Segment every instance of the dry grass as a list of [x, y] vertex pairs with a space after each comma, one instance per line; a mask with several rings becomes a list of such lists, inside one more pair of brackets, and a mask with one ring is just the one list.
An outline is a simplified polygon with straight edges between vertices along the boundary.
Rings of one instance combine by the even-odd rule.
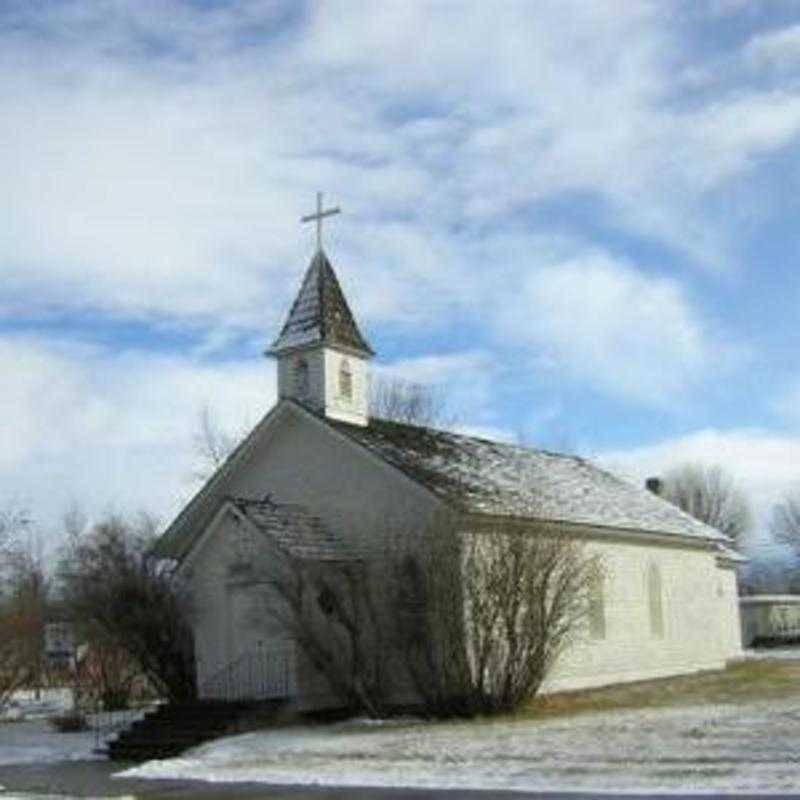
[[518, 716], [537, 717], [598, 711], [700, 704], [705, 703], [734, 703], [800, 695], [800, 659], [796, 661], [747, 661], [732, 664], [725, 670], [595, 689], [537, 696]]

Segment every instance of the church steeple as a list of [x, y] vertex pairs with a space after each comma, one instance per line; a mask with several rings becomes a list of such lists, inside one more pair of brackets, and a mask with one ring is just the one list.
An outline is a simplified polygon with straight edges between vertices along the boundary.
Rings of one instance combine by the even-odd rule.
[[[305, 274], [301, 287], [280, 333], [266, 353], [278, 361], [278, 392], [280, 398], [292, 398], [312, 407], [329, 417], [364, 426], [368, 421], [368, 360], [375, 354], [360, 332], [331, 265], [323, 249], [319, 246]], [[321, 198], [318, 194], [318, 213], [303, 219], [320, 221], [323, 216], [333, 212], [322, 212]]]
[[270, 355], [277, 356], [291, 349], [313, 345], [326, 345], [343, 349], [368, 358], [375, 354], [360, 332], [331, 265], [324, 251], [318, 249], [307, 270], [300, 289], [281, 332], [268, 351]]

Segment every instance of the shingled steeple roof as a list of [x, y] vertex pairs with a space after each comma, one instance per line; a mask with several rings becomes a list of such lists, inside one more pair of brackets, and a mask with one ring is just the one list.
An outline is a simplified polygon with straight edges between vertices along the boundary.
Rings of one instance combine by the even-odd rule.
[[302, 285], [280, 334], [267, 352], [270, 355], [277, 355], [288, 350], [315, 345], [326, 345], [337, 346], [369, 356], [375, 354], [360, 332], [331, 265], [323, 250], [319, 249], [314, 255], [303, 280]]

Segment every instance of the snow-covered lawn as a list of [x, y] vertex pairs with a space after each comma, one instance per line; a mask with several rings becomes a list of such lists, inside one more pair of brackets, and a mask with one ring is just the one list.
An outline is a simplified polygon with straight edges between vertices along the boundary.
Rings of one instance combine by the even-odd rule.
[[539, 721], [456, 723], [387, 723], [351, 722], [328, 726], [285, 728], [230, 737], [197, 748], [178, 759], [150, 762], [121, 774], [131, 777], [190, 778], [212, 781], [258, 781], [287, 784], [304, 784], [541, 790], [706, 791], [735, 792], [796, 790], [800, 783], [800, 697], [787, 700], [597, 713]]
[[0, 723], [0, 764], [43, 763], [69, 760], [97, 758], [92, 751], [95, 746], [95, 734], [92, 730], [75, 733], [60, 733], [53, 730], [45, 718], [24, 721]]
[[794, 646], [792, 647], [769, 648], [749, 649], [743, 651], [743, 658], [746, 660], [796, 660], [800, 659], [800, 646]]
[[4, 800], [137, 800], [132, 796], [117, 796], [105, 798], [101, 797], [88, 797], [83, 794], [80, 798], [76, 797], [72, 798], [69, 796], [61, 794], [56, 795], [50, 794], [40, 794], [22, 793], [14, 791], [6, 791], [0, 785], [0, 797]]

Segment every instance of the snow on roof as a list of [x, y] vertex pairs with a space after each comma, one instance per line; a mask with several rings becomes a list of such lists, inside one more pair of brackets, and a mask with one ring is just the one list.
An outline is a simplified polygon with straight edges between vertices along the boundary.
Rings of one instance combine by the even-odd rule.
[[328, 258], [322, 250], [318, 250], [307, 269], [302, 285], [281, 332], [269, 350], [269, 354], [276, 355], [287, 350], [317, 344], [337, 345], [369, 355], [373, 352], [360, 332]]
[[495, 516], [537, 519], [713, 540], [727, 543], [728, 537], [688, 515], [643, 487], [634, 486], [580, 458], [433, 429], [371, 418], [367, 428], [330, 420], [326, 422], [427, 487], [444, 500], [470, 513]]
[[736, 563], [746, 563], [748, 559], [735, 550], [731, 545], [726, 542], [720, 542], [716, 544], [719, 557], [728, 561]]
[[268, 498], [259, 500], [237, 497], [227, 498], [254, 526], [274, 540], [278, 547], [290, 555], [300, 559], [323, 561], [340, 561], [348, 559], [348, 552], [341, 541], [336, 537], [323, 525], [322, 521], [300, 505], [277, 503]]

